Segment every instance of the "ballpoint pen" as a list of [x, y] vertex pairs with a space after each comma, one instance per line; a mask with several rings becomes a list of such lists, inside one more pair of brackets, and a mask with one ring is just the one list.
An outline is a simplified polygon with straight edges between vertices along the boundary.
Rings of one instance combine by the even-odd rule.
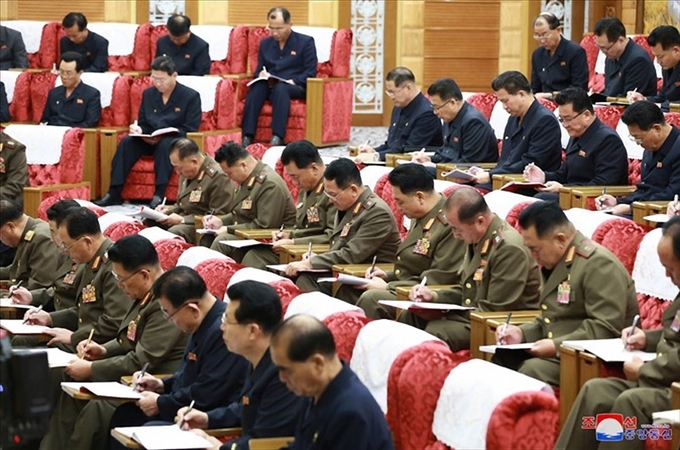
[[417, 288], [415, 301], [418, 302], [421, 300], [419, 298], [421, 289], [426, 285], [427, 281], [427, 276], [424, 276]]
[[629, 345], [629, 340], [631, 335], [632, 336], [635, 332], [635, 330], [640, 318], [639, 314], [634, 317], [631, 329], [626, 340], [626, 345]]
[[601, 198], [607, 194], [607, 186], [603, 187], [601, 196], [602, 196], [598, 202], [598, 203], [601, 209], [604, 205], [604, 198]]
[[370, 277], [375, 269], [377, 260], [377, 255], [374, 255], [374, 257], [372, 261], [372, 264], [369, 271], [369, 275]]
[[193, 399], [188, 408], [185, 412], [183, 416], [181, 421], [179, 423], [179, 427], [181, 430], [183, 426], [185, 421], [184, 417], [185, 418], [189, 412], [191, 412], [195, 403], [195, 399], [194, 401]]
[[167, 197], [164, 197], [162, 203], [160, 205], [161, 207], [165, 207], [166, 205]]
[[[510, 311], [507, 316], [505, 323], [503, 324], [503, 328], [501, 334], [503, 336], [504, 336], [507, 330], [507, 328], [511, 320], [512, 316], [512, 311]], [[501, 343], [499, 340], [498, 344], [501, 345]]]
[[147, 369], [148, 369], [149, 364], [147, 361], [142, 368], [139, 375], [134, 382], [132, 386], [132, 390], [134, 391], [138, 388], [139, 380], [141, 380], [145, 374]]
[[279, 229], [275, 236], [277, 240], [282, 238], [283, 236], [283, 231], [285, 226], [286, 225], [282, 224]]
[[[84, 347], [83, 350], [91, 343], [94, 332], [94, 328], [92, 328], [89, 334], [88, 338]], [[80, 355], [80, 359], [83, 359], [85, 354], [84, 351], [82, 355]]]
[[13, 288], [10, 288], [8, 294], [8, 298], [11, 298], [14, 292], [22, 285], [23, 281], [24, 280], [20, 280]]
[[307, 255], [307, 259], [311, 259], [312, 251], [312, 243], [310, 242], [309, 241]]
[[43, 305], [39, 305], [38, 308], [29, 311], [29, 315], [22, 323], [22, 325], [25, 325], [27, 323], [31, 316], [39, 312], [43, 309]]

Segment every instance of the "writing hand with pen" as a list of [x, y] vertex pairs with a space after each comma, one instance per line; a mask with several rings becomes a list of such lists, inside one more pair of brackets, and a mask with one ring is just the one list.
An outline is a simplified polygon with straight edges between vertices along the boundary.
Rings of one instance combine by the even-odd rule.
[[217, 234], [223, 234], [227, 232], [227, 227], [225, 226], [220, 218], [211, 214], [203, 217], [203, 225], [205, 229], [216, 230]]
[[680, 215], [680, 203], [678, 200], [678, 195], [676, 194], [673, 201], [669, 202], [667, 208], [667, 215], [670, 217], [677, 216], [675, 215]]
[[355, 286], [357, 289], [366, 290], [378, 289], [383, 290], [387, 290], [387, 273], [373, 264], [371, 267], [367, 268], [365, 274], [365, 278], [371, 281], [365, 285]]
[[29, 305], [32, 303], [33, 299], [31, 292], [24, 287], [20, 286], [18, 287], [10, 287], [9, 298], [11, 298], [12, 302], [16, 304]]
[[[638, 325], [639, 319], [639, 315], [635, 315], [632, 326], [623, 329], [621, 338], [624, 346], [624, 349], [629, 351], [636, 350], [645, 350], [647, 346], [647, 340], [645, 332]], [[639, 372], [644, 363], [640, 357], [634, 355], [630, 360], [624, 362], [623, 368], [626, 378], [631, 381], [637, 381], [639, 377]]]
[[287, 245], [294, 245], [295, 243], [294, 239], [290, 238], [290, 234], [284, 231], [285, 225], [281, 225], [280, 230], [272, 232], [272, 251], [279, 255], [282, 246]]
[[209, 418], [207, 413], [193, 408], [190, 411], [188, 405], [179, 409], [176, 416], [175, 422], [182, 425], [181, 429], [185, 430], [194, 429], [206, 429], [209, 425]]
[[95, 342], [86, 339], [82, 341], [76, 346], [77, 354], [80, 358], [85, 360], [92, 361], [102, 359], [107, 355], [107, 350], [104, 346], [100, 345]]
[[481, 168], [476, 166], [471, 166], [467, 173], [475, 177], [472, 181], [473, 183], [482, 184], [486, 184], [491, 182], [491, 176], [489, 172]]
[[24, 314], [23, 321], [27, 324], [34, 325], [51, 326], [52, 324], [51, 316], [40, 307], [29, 310]]

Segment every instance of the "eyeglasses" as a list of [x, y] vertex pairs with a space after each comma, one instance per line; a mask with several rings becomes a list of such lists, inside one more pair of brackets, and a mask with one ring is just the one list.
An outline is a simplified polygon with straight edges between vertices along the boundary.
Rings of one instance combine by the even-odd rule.
[[166, 320], [170, 320], [176, 315], [185, 307], [192, 303], [196, 304], [198, 302], [192, 301], [184, 303], [172, 313], [171, 314], [167, 314], [167, 312], [163, 310], [161, 310], [163, 315], [164, 316]]
[[69, 71], [59, 70], [59, 74], [61, 77], [68, 78], [72, 77], [76, 75], [76, 72], [72, 71]]
[[604, 46], [597, 45], [598, 49], [604, 53], [606, 53], [617, 43], [615, 42], [613, 43], [607, 47], [602, 47]]
[[161, 78], [152, 76], [150, 77], [153, 83], [164, 84], [170, 81], [172, 79], [169, 77], [165, 77]]
[[634, 142], [639, 145], [641, 145], [645, 136], [649, 133], [650, 130], [646, 130], [648, 131], [644, 132], [643, 136], [638, 138], [632, 135], [630, 135], [628, 136], [629, 140]]
[[445, 106], [455, 100], [451, 99], [438, 106], [432, 105], [433, 107], [433, 111], [436, 112], [437, 112]]
[[535, 34], [533, 35], [533, 39], [538, 40], [536, 41], [544, 40], [550, 37], [552, 33], [555, 30], [550, 30], [541, 34]]
[[120, 284], [122, 284], [126, 282], [139, 273], [143, 270], [145, 270], [144, 268], [140, 268], [131, 274], [126, 277], [122, 278], [116, 273], [114, 271], [110, 271], [115, 280]]
[[403, 86], [395, 88], [394, 90], [385, 90], [385, 92], [389, 97], [393, 98], [396, 94], [399, 91], [405, 88], [406, 86], [406, 84], [403, 85]]
[[324, 190], [324, 194], [332, 201], [336, 201], [340, 194], [347, 190], [351, 186], [348, 186], [340, 191], [336, 194], [332, 195], [328, 193], [328, 192]]
[[83, 238], [85, 237], [84, 235], [75, 239], [72, 243], [67, 246], [62, 242], [59, 246], [60, 250], [63, 252], [68, 252], [73, 246], [74, 245]]
[[565, 118], [560, 116], [558, 117], [558, 121], [562, 124], [568, 124], [587, 111], [587, 109], [586, 109], [571, 118]]

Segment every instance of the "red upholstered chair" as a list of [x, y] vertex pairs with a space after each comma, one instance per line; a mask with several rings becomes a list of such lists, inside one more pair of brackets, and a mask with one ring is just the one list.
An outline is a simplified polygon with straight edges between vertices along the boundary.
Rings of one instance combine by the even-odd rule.
[[[299, 188], [297, 184], [290, 176], [285, 170], [282, 162], [280, 158], [276, 162], [275, 170], [284, 180], [289, 190], [294, 201], [296, 202], [298, 198], [299, 192]], [[252, 145], [257, 145], [256, 143]]]
[[273, 281], [267, 283], [274, 287], [281, 300], [282, 306], [282, 318], [284, 314], [285, 315], [289, 305], [293, 299], [304, 292], [297, 287], [291, 280], [287, 279], [283, 280]]
[[[320, 147], [348, 141], [350, 136], [354, 84], [349, 75], [352, 40], [352, 32], [347, 29], [335, 30], [318, 27], [294, 27], [297, 32], [314, 36], [319, 62], [317, 69], [317, 77], [308, 80], [306, 100], [292, 100], [285, 141], [290, 142], [306, 138]], [[251, 80], [243, 78], [230, 80], [235, 87], [231, 90], [239, 95], [229, 99], [237, 113], [236, 121], [230, 127], [240, 126], [247, 90], [246, 83]], [[256, 66], [260, 42], [269, 34], [264, 27], [255, 27], [250, 30], [248, 39], [249, 43], [249, 61], [251, 72]], [[255, 137], [255, 141], [270, 141], [271, 104], [266, 102], [261, 112]]]
[[347, 362], [351, 360], [354, 347], [357, 337], [361, 328], [372, 320], [372, 319], [353, 311], [337, 312], [326, 317], [323, 321], [333, 335], [336, 347], [336, 351], [341, 359]]
[[660, 329], [663, 325], [661, 320], [664, 311], [673, 302], [660, 299], [656, 297], [644, 294], [637, 293], [638, 302], [640, 313], [642, 329]]
[[614, 253], [627, 269], [629, 274], [632, 273], [638, 249], [643, 238], [648, 230], [632, 221], [628, 219], [618, 218], [612, 218], [599, 225], [593, 234], [592, 239]]
[[[239, 25], [235, 27], [218, 25], [192, 25], [191, 31], [208, 43], [211, 60], [210, 74], [220, 75], [225, 74], [243, 74], [247, 73], [249, 27], [245, 25]], [[166, 25], [155, 25], [150, 34], [150, 60], [152, 61], [156, 54], [157, 42], [159, 38], [168, 34]]]
[[208, 259], [198, 264], [195, 268], [196, 272], [203, 278], [210, 293], [219, 299], [225, 298], [225, 292], [229, 281], [234, 273], [245, 266], [226, 259]]
[[133, 222], [117, 222], [110, 225], [104, 230], [102, 230], [103, 234], [115, 242], [123, 237], [137, 234], [146, 227], [140, 222], [135, 221]]
[[666, 122], [673, 125], [677, 127], [680, 127], [680, 113], [674, 112], [670, 112], [664, 114]]
[[525, 201], [527, 202], [522, 202], [515, 205], [511, 208], [507, 215], [505, 219], [512, 227], [521, 232], [521, 228], [519, 225], [519, 215], [525, 208], [533, 203], [532, 201]]
[[397, 449], [424, 449], [438, 441], [432, 431], [433, 417], [441, 389], [451, 369], [468, 359], [452, 353], [446, 345], [439, 341], [428, 341], [404, 350], [395, 360], [391, 367], [388, 379], [387, 418]]
[[553, 101], [548, 99], [542, 98], [537, 98], [537, 99], [541, 104], [552, 112], [554, 112], [557, 108], [557, 104]]
[[189, 248], [194, 246], [192, 244], [188, 243], [181, 239], [162, 239], [155, 242], [154, 246], [159, 256], [160, 262], [163, 270], [168, 270], [176, 265], [177, 261], [182, 253]]
[[595, 105], [594, 108], [595, 115], [605, 124], [616, 130], [621, 116], [622, 112], [621, 108], [611, 106]]
[[596, 73], [596, 68], [598, 57], [601, 53], [595, 42], [595, 37], [593, 34], [589, 34], [584, 36], [580, 43], [581, 47], [583, 47], [586, 52], [587, 61], [589, 72], [589, 79], [588, 88], [593, 90], [595, 92], [601, 92], [604, 88], [604, 77], [603, 73]]
[[[37, 211], [37, 217], [43, 220], [48, 221], [47, 212], [48, 209], [57, 202], [62, 200], [71, 199], [71, 197], [65, 196], [61, 193], [58, 193], [54, 195], [46, 198], [41, 201]], [[91, 203], [85, 200], [79, 199], [75, 199], [78, 203], [94, 212], [98, 218], [107, 213], [105, 209]]]
[[32, 69], [51, 69], [57, 60], [59, 51], [58, 33], [61, 29], [61, 22], [55, 22], [29, 21], [21, 20], [10, 20], [3, 21], [2, 25], [20, 31], [25, 45], [29, 61], [29, 67]]
[[141, 24], [101, 22], [88, 23], [88, 28], [107, 39], [109, 41], [108, 58], [108, 70], [118, 72], [149, 71], [152, 58], [150, 51], [151, 45], [151, 32], [154, 25], [147, 23]]
[[[31, 82], [34, 74], [27, 71], [0, 71], [0, 80], [4, 83], [7, 96], [8, 104], [12, 123], [25, 122], [29, 122], [32, 120], [31, 111], [31, 100], [30, 95], [26, 95], [30, 90]], [[16, 93], [19, 95], [14, 95]]]
[[488, 426], [486, 440], [486, 447], [490, 449], [507, 447], [510, 442], [513, 449], [539, 450], [543, 449], [547, 450], [553, 448], [558, 435], [558, 424], [559, 420], [558, 401], [554, 396], [541, 391], [533, 391], [516, 393], [501, 401], [492, 414]]
[[476, 93], [467, 98], [467, 102], [473, 106], [485, 116], [487, 120], [490, 120], [493, 109], [497, 101], [496, 95], [491, 93]]

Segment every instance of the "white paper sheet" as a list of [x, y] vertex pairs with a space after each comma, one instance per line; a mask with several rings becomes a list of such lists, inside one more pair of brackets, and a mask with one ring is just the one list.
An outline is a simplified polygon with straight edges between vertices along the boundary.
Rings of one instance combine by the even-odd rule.
[[42, 334], [45, 330], [49, 329], [49, 327], [37, 325], [23, 324], [23, 319], [9, 320], [4, 319], [0, 321], [0, 327], [6, 330], [10, 333], [16, 335], [38, 335]]
[[212, 444], [202, 437], [197, 435], [190, 431], [181, 430], [177, 425], [168, 425], [166, 426], [124, 427], [115, 428], [115, 430], [129, 438], [133, 439], [141, 445], [147, 450], [180, 449], [195, 449], [212, 448]]
[[346, 274], [339, 274], [339, 277], [327, 277], [319, 278], [317, 282], [338, 282], [352, 286], [362, 286], [368, 284], [372, 280], [361, 277], [358, 277]]
[[66, 387], [82, 392], [84, 391], [100, 397], [123, 399], [141, 399], [141, 393], [134, 390], [129, 386], [116, 382], [86, 382], [82, 383], [78, 382], [62, 382], [61, 385], [63, 390], [67, 392]]
[[393, 300], [379, 300], [379, 303], [384, 305], [406, 310], [433, 310], [446, 311], [457, 310], [466, 311], [476, 309], [473, 307], [464, 307], [459, 305], [451, 304], [428, 302], [417, 302]]
[[244, 248], [262, 245], [269, 246], [273, 245], [270, 243], [265, 243], [257, 240], [249, 239], [243, 239], [241, 240], [220, 240], [219, 242], [220, 244], [236, 248]]
[[[587, 351], [595, 355], [599, 358], [607, 362], [624, 362], [632, 359], [633, 356], [638, 356], [644, 361], [650, 361], [656, 358], [656, 353], [652, 352], [645, 352], [636, 350], [632, 351], [625, 350], [622, 340], [617, 337], [612, 339], [595, 339], [588, 341], [577, 341], [576, 345], [582, 349], [582, 351]], [[569, 346], [571, 341], [564, 341], [563, 345]]]

